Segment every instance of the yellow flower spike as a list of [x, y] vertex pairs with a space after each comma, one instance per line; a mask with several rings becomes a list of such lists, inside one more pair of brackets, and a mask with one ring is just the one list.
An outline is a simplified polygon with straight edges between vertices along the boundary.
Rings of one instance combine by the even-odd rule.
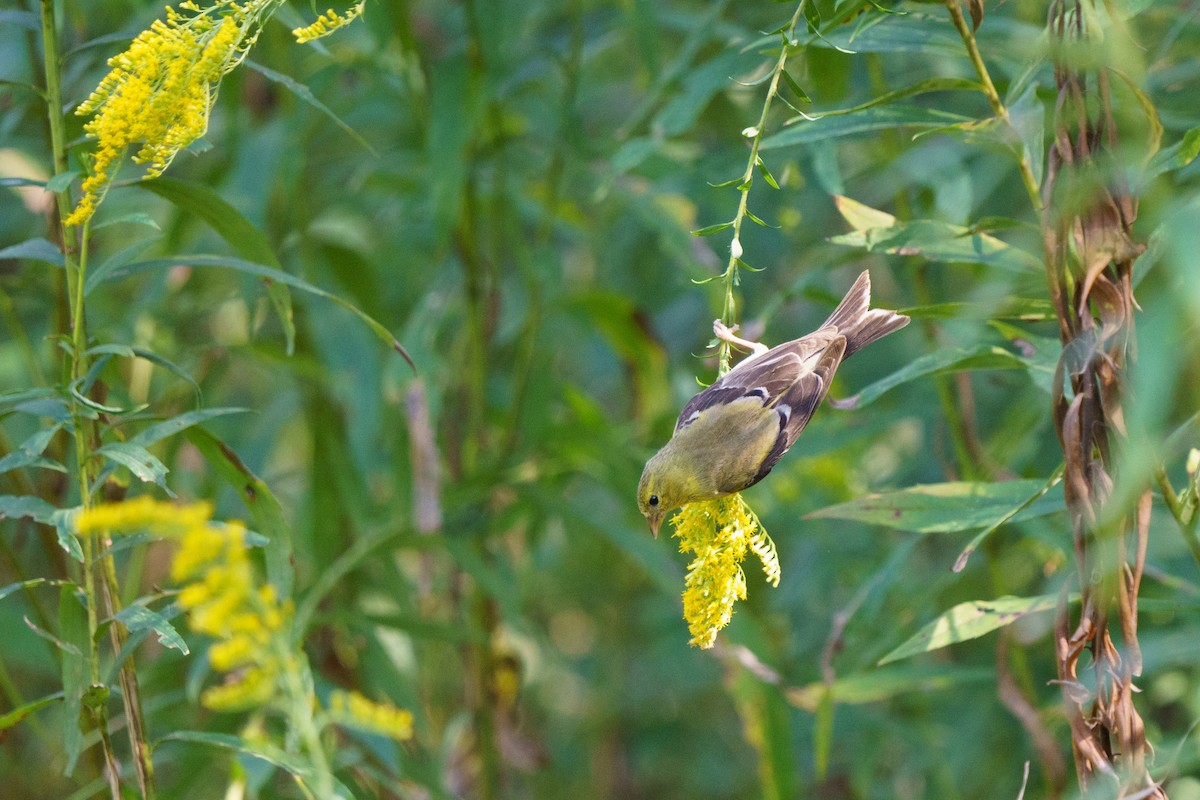
[[[225, 684], [205, 690], [200, 701], [210, 709], [233, 711], [264, 705], [282, 691], [279, 676], [283, 670], [295, 673], [305, 668], [286, 629], [295, 609], [290, 599], [281, 599], [273, 586], [261, 582], [249, 556], [245, 527], [240, 522], [218, 523], [212, 521], [212, 507], [206, 503], [179, 506], [142, 497], [108, 505], [102, 505], [78, 513], [75, 526], [80, 535], [101, 531], [112, 533], [146, 531], [179, 542], [171, 567], [171, 577], [182, 585], [176, 601], [187, 612], [190, 630], [214, 638], [208, 654], [214, 670], [229, 674]], [[403, 719], [383, 715], [375, 722], [376, 730], [391, 724], [393, 731], [402, 729]]]
[[399, 741], [411, 739], [413, 735], [413, 716], [411, 712], [388, 703], [378, 703], [373, 701], [356, 691], [335, 690], [330, 697], [330, 712], [339, 723], [381, 734]]
[[253, 0], [243, 4], [217, 0], [204, 7], [189, 1], [166, 9], [166, 20], [156, 20], [131, 42], [127, 50], [109, 59], [110, 71], [75, 113], [94, 116], [83, 126], [86, 134], [98, 142], [82, 187], [83, 196], [65, 223], [79, 226], [90, 218], [111, 184], [128, 147], [139, 145], [133, 160], [147, 165], [146, 178], [161, 175], [178, 153], [206, 132], [210, 113], [222, 78], [241, 63], [266, 22], [281, 5], [281, 0]]
[[688, 644], [704, 649], [712, 648], [718, 632], [730, 623], [735, 602], [746, 598], [746, 580], [741, 564], [748, 552], [753, 551], [762, 562], [769, 583], [778, 586], [780, 570], [774, 543], [763, 529], [757, 517], [738, 493], [730, 496], [685, 505], [672, 519], [682, 552], [696, 554], [688, 569], [683, 596], [684, 614], [692, 637]]
[[310, 25], [294, 29], [292, 33], [298, 43], [307, 43], [326, 36], [347, 25], [362, 14], [366, 3], [360, 2], [341, 15], [330, 9], [320, 16]]
[[209, 649], [209, 659], [212, 666], [216, 671], [227, 672], [237, 667], [255, 663], [255, 654], [261, 644], [248, 636], [236, 636], [216, 643]]
[[82, 510], [76, 517], [75, 527], [78, 534], [83, 535], [100, 532], [117, 534], [149, 530], [158, 535], [168, 535], [177, 531], [182, 531], [211, 518], [212, 508], [208, 503], [181, 505], [156, 500], [149, 496], [141, 496], [119, 503], [105, 504]]
[[275, 674], [260, 668], [248, 668], [234, 680], [225, 684], [208, 688], [201, 695], [201, 703], [209, 709], [223, 711], [237, 711], [264, 705], [270, 700], [274, 691]]

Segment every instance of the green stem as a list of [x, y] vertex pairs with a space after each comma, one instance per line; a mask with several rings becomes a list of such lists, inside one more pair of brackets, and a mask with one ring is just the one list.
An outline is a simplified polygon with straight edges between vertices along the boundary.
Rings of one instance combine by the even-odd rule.
[[1194, 509], [1190, 512], [1186, 509], [1176, 493], [1164, 469], [1160, 467], [1155, 470], [1155, 477], [1164, 501], [1177, 523], [1184, 540], [1195, 560], [1200, 566], [1200, 538], [1197, 534], [1195, 522], [1198, 517]]
[[[770, 108], [777, 93], [780, 79], [784, 71], [796, 28], [802, 18], [806, 0], [801, 0], [783, 34], [784, 41], [771, 78], [758, 122], [752, 129], [751, 148], [746, 167], [738, 186], [741, 195], [737, 211], [732, 223], [733, 236], [730, 247], [730, 255], [726, 269], [722, 276], [725, 290], [721, 319], [725, 325], [733, 325], [736, 310], [734, 288], [738, 283], [738, 273], [742, 250], [740, 236], [743, 223], [748, 213], [748, 198], [756, 167], [759, 161], [759, 151]], [[719, 372], [722, 376], [731, 369], [731, 345], [723, 339], [719, 344]]]
[[[72, 203], [69, 186], [55, 193], [56, 227], [60, 234], [63, 247], [70, 317], [70, 384], [77, 388], [89, 369], [85, 304], [85, 285], [88, 255], [89, 225], [85, 223], [81, 230], [61, 224], [70, 213]], [[99, 631], [101, 600], [111, 615], [119, 611], [119, 587], [111, 557], [100, 557], [102, 540], [95, 534], [84, 538], [83, 582], [86, 596], [90, 646], [88, 656], [92, 684], [100, 684]], [[55, 176], [65, 174], [69, 166], [60, 70], [61, 58], [53, 0], [42, 0], [42, 34], [48, 118]], [[131, 656], [121, 667], [120, 680], [128, 734], [140, 791], [143, 797], [152, 800], [156, 796], [150, 748], [146, 738], [135, 666]], [[95, 423], [81, 408], [81, 404], [73, 398], [71, 408], [76, 470], [81, 506], [86, 509], [92, 505], [93, 443], [98, 439]], [[110, 739], [105, 715], [99, 713], [96, 720], [109, 772], [110, 790], [114, 798], [120, 797], [119, 767]], [[119, 652], [125, 641], [124, 630], [115, 621], [110, 627], [110, 637], [115, 652]]]
[[[1012, 127], [1010, 116], [990, 76], [979, 49], [972, 29], [967, 23], [958, 0], [944, 0], [953, 22], [961, 37], [969, 57], [982, 86], [984, 94], [996, 117], [1006, 125]], [[1034, 208], [1040, 215], [1043, 207], [1039, 186], [1034, 176], [1028, 153], [1023, 148], [1017, 165], [1022, 183]]]
[[[83, 269], [85, 262], [77, 261], [80, 240], [74, 227], [61, 225], [71, 210], [70, 189], [65, 188], [55, 193], [55, 228], [61, 237], [70, 307], [71, 344], [69, 380], [72, 384], [86, 372], [86, 333], [83, 316]], [[41, 0], [41, 25], [48, 117], [54, 173], [60, 175], [67, 172], [68, 163], [60, 70], [61, 56], [57, 31], [54, 0]], [[82, 575], [87, 602], [88, 640], [90, 644], [87, 655], [90, 680], [93, 685], [100, 685], [99, 649], [97, 633], [99, 625], [95, 572], [97, 541], [95, 535], [83, 538], [84, 561]], [[75, 447], [75, 457], [81, 504], [86, 508], [91, 504], [88, 442], [90, 426], [77, 401], [72, 400], [72, 424]], [[107, 768], [110, 792], [114, 800], [119, 800], [121, 794], [118, 763], [111, 745], [106, 715], [99, 713], [94, 716]]]
[[276, 637], [279, 645], [277, 656], [287, 665], [283, 672], [292, 723], [303, 744], [312, 765], [315, 778], [316, 798], [333, 798], [334, 781], [329, 761], [320, 737], [320, 731], [315, 721], [313, 711], [314, 698], [311, 675], [302, 675], [301, 670], [308, 670], [307, 666], [297, 661], [296, 655], [281, 637]]

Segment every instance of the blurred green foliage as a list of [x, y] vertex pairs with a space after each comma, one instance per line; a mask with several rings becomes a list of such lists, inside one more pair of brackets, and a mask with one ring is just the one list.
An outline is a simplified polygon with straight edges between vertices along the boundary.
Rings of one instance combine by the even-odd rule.
[[[861, 394], [857, 410], [821, 409], [793, 452], [748, 497], [777, 544], [784, 578], [776, 590], [748, 569], [749, 596], [711, 654], [689, 649], [680, 607], [685, 562], [668, 539], [650, 540], [633, 498], [642, 463], [669, 435], [681, 404], [717, 371], [705, 350], [724, 295], [717, 276], [727, 260], [728, 231], [697, 238], [690, 231], [733, 218], [737, 188], [712, 188], [746, 170], [746, 127], [757, 123], [779, 35], [795, 6], [764, 2], [379, 2], [353, 24], [315, 45], [295, 46], [287, 31], [312, 17], [307, 8], [286, 8], [223, 86], [206, 137], [178, 157], [165, 180], [114, 188], [93, 224], [88, 319], [93, 343], [142, 348], [170, 364], [116, 355], [98, 373], [105, 389], [104, 442], [127, 441], [153, 423], [202, 408], [244, 408], [149, 446], [179, 497], [216, 501], [219, 516], [289, 533], [281, 575], [294, 565], [294, 597], [310, 614], [306, 645], [322, 697], [337, 685], [414, 710], [417, 738], [403, 747], [365, 736], [337, 741], [339, 779], [359, 797], [788, 798], [1017, 798], [1030, 761], [1028, 797], [1072, 796], [1069, 733], [1059, 707], [1049, 613], [1029, 613], [1001, 631], [879, 666], [925, 625], [963, 602], [1056, 596], [1076, 570], [1059, 486], [1039, 496], [1062, 462], [1047, 394], [1061, 349], [1046, 292], [1037, 219], [1012, 158], [1026, 152], [1039, 180], [1055, 96], [1040, 2], [988, 3], [976, 41], [1014, 124], [996, 124], [943, 4], [818, 2], [788, 61], [787, 99], [814, 121], [777, 104], [763, 132], [762, 156], [779, 189], [755, 182], [749, 208], [773, 228], [746, 225], [741, 236], [747, 264], [735, 297], [743, 330], [774, 344], [819, 324], [859, 270], [871, 269], [876, 304], [911, 312], [914, 324], [857, 355], [839, 371], [834, 396]], [[1200, 203], [1196, 202], [1200, 34], [1195, 3], [1113, 2], [1111, 63], [1125, 177], [1140, 194], [1137, 361], [1130, 380], [1122, 491], [1139, 491], [1159, 464], [1179, 491], [1200, 405]], [[63, 274], [43, 195], [12, 180], [51, 178], [37, 4], [0, 10], [0, 374], [0, 458], [54, 424], [38, 388], [62, 398]], [[1200, 798], [1200, 749], [1190, 731], [1200, 714], [1200, 579], [1180, 527], [1156, 497], [1140, 620], [1145, 669], [1138, 701], [1156, 757], [1150, 769], [1175, 798]], [[176, 732], [244, 733], [244, 716], [206, 712], [194, 702], [208, 674], [201, 640], [187, 657], [147, 640], [136, 656], [161, 797], [219, 797], [238, 779], [251, 797], [302, 796], [280, 772], [251, 757], [165, 737]], [[46, 583], [0, 600], [0, 713], [61, 691], [59, 594]], [[52, 701], [5, 731], [0, 776], [6, 797], [87, 797], [105, 792], [94, 733], [70, 776], [59, 735], [69, 705]], [[154, 3], [60, 2], [64, 100], [77, 105], [105, 72], [105, 61], [162, 12]], [[6, 503], [0, 527], [0, 583], [71, 576], [53, 530]], [[930, 518], [901, 524], [862, 511], [813, 513], [881, 491], [969, 480], [968, 504], [917, 505]], [[415, 372], [347, 308], [293, 286], [295, 343], [246, 261], [276, 268], [347, 302], [391, 330], [415, 362]], [[0, 495], [38, 497], [57, 509], [79, 505], [75, 482], [31, 461], [0, 473]], [[126, 603], [167, 586], [165, 549], [141, 545], [116, 556]], [[1052, 741], [1069, 786], [997, 693], [1004, 681], [1017, 686]], [[281, 505], [283, 521], [235, 485], [244, 468], [260, 478]], [[105, 492], [163, 492], [117, 467]], [[44, 456], [67, 464], [71, 437], [58, 429]], [[976, 552], [952, 570], [977, 532], [993, 527]], [[68, 115], [68, 140], [82, 152], [80, 119]], [[418, 497], [433, 486], [438, 500], [418, 515]]]

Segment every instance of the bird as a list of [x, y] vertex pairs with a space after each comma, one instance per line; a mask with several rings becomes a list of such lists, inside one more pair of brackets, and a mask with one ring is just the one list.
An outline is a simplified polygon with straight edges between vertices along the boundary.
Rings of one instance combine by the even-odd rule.
[[720, 320], [714, 321], [713, 330], [718, 339], [751, 352], [729, 372], [689, 400], [680, 413], [671, 439], [646, 463], [637, 490], [638, 506], [655, 538], [668, 512], [690, 503], [735, 494], [761, 481], [791, 448], [828, 391], [837, 368], [842, 361], [865, 346], [908, 325], [909, 317], [886, 309], [870, 308], [870, 272], [863, 271], [825, 322], [810, 334], [772, 347], [740, 338]]

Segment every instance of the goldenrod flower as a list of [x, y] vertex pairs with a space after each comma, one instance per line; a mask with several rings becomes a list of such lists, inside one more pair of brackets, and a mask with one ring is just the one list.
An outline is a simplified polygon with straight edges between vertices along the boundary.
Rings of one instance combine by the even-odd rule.
[[204, 525], [211, 519], [212, 509], [210, 504], [202, 502], [189, 505], [179, 505], [155, 500], [148, 495], [117, 503], [99, 505], [80, 511], [75, 520], [76, 529], [80, 536], [98, 532], [123, 533], [150, 530], [160, 535], [171, 531], [180, 532]]
[[[144, 177], [158, 177], [168, 168], [175, 156], [207, 131], [210, 113], [223, 77], [242, 63], [265, 23], [282, 4], [283, 0], [218, 0], [203, 8], [192, 0], [185, 0], [176, 7], [166, 7], [166, 20], [158, 20], [134, 39], [127, 50], [107, 61], [111, 69], [84, 103], [75, 110], [78, 115], [95, 115], [84, 126], [85, 133], [98, 141], [82, 186], [83, 196], [64, 224], [79, 225], [90, 219], [110, 186], [129, 145], [140, 145], [133, 162], [148, 165]], [[307, 42], [346, 25], [362, 13], [362, 3], [340, 16], [330, 11], [306, 28], [297, 29], [297, 36], [305, 32]]]
[[413, 735], [413, 716], [411, 712], [388, 703], [378, 703], [370, 700], [357, 691], [334, 690], [330, 697], [330, 713], [335, 722], [341, 724], [384, 735], [399, 741], [411, 739]]
[[277, 669], [273, 668], [252, 667], [243, 671], [227, 683], [205, 689], [201, 696], [201, 703], [208, 708], [220, 711], [235, 711], [262, 706], [269, 702], [275, 694]]
[[211, 522], [212, 508], [208, 503], [180, 506], [144, 496], [114, 504], [103, 505], [82, 511], [76, 518], [76, 529], [81, 535], [94, 532], [123, 533], [144, 530], [180, 542], [171, 567], [172, 579], [182, 584], [177, 603], [188, 613], [189, 627], [216, 640], [209, 651], [210, 662], [215, 670], [232, 674], [226, 684], [206, 690], [201, 697], [203, 704], [213, 709], [232, 710], [263, 704], [273, 697], [281, 670], [294, 667], [289, 627], [293, 609], [290, 600], [282, 603], [273, 586], [260, 583], [247, 551], [245, 527], [239, 522], [219, 523]]
[[293, 29], [292, 33], [298, 43], [307, 43], [325, 36], [347, 25], [362, 14], [366, 2], [360, 2], [341, 15], [337, 14], [333, 9], [329, 9], [308, 26]]
[[735, 602], [746, 598], [746, 580], [741, 564], [748, 552], [754, 552], [761, 559], [768, 582], [777, 587], [780, 576], [780, 569], [774, 543], [762, 528], [758, 518], [738, 493], [728, 496], [685, 505], [672, 519], [682, 552], [695, 552], [695, 558], [689, 566], [683, 595], [684, 615], [692, 635], [690, 645], [706, 649], [713, 647], [717, 633], [730, 622]]

